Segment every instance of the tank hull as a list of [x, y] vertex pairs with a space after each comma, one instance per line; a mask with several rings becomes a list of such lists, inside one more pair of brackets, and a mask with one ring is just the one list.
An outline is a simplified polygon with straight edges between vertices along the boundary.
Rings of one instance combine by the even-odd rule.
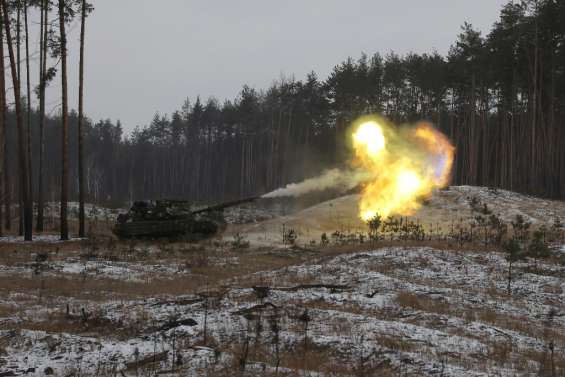
[[212, 236], [222, 229], [222, 224], [213, 221], [203, 220], [195, 220], [191, 218], [186, 219], [158, 220], [146, 220], [116, 224], [113, 231], [119, 238], [152, 238], [171, 237], [188, 236], [192, 239], [202, 239]]
[[246, 199], [223, 203], [197, 210], [191, 210], [189, 203], [183, 200], [175, 200], [135, 201], [128, 213], [119, 214], [113, 232], [118, 238], [150, 238], [173, 237], [182, 237], [187, 240], [198, 240], [208, 238], [225, 229], [226, 223], [222, 213], [222, 209], [252, 201], [258, 198]]

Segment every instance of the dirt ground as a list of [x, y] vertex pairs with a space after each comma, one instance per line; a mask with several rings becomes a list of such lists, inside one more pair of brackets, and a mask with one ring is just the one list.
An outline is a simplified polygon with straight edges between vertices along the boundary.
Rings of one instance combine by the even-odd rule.
[[[355, 218], [354, 196], [340, 198], [285, 216], [230, 226], [224, 235], [198, 243], [171, 241], [118, 241], [109, 234], [107, 220], [101, 219], [90, 239], [58, 242], [56, 236], [45, 235], [31, 245], [9, 237], [0, 241], [0, 376], [162, 376], [565, 376], [564, 242], [554, 234], [550, 243], [552, 256], [542, 260], [527, 259], [514, 263], [510, 287], [508, 291], [508, 263], [498, 247], [478, 232], [473, 241], [449, 236], [453, 222], [463, 222], [469, 226], [481, 212], [481, 205], [486, 203], [491, 213], [509, 221], [519, 213], [537, 229], [545, 224], [549, 233], [555, 218], [563, 215], [563, 204], [485, 189], [463, 187], [450, 189], [433, 198], [418, 215], [422, 220], [428, 216], [446, 225], [431, 227], [425, 237], [390, 238], [384, 232], [377, 241], [352, 237], [330, 237], [327, 243], [320, 242], [320, 234], [368, 232], [363, 224], [352, 225]], [[296, 228], [298, 235], [294, 242], [283, 241], [284, 229]]]

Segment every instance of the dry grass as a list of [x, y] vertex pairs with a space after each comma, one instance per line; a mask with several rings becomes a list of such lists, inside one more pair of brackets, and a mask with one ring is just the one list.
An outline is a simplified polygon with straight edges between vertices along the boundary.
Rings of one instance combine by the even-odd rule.
[[116, 339], [120, 339], [125, 340], [135, 336], [139, 335], [143, 328], [147, 328], [146, 323], [141, 321], [127, 324], [121, 323], [116, 323], [104, 317], [102, 313], [89, 313], [83, 318], [81, 314], [68, 316], [64, 313], [56, 312], [58, 313], [50, 313], [45, 321], [28, 321], [18, 324], [17, 328], [39, 331], [44, 331], [48, 333], [94, 334], [101, 336], [111, 336]]
[[487, 356], [489, 360], [493, 361], [497, 366], [502, 367], [508, 364], [510, 360], [511, 354], [513, 350], [513, 345], [511, 340], [492, 342], [488, 344]]
[[357, 243], [353, 244], [339, 245], [331, 245], [324, 247], [317, 247], [312, 250], [319, 252], [321, 256], [327, 257], [332, 257], [344, 254], [348, 254], [383, 248], [404, 247], [427, 247], [442, 251], [457, 252], [464, 252], [476, 254], [486, 253], [490, 252], [497, 251], [496, 247], [490, 246], [485, 247], [484, 244], [465, 244], [461, 246], [457, 244], [449, 244], [446, 242], [422, 240], [424, 241], [414, 241], [410, 240], [404, 241], [392, 240], [382, 240], [374, 243], [368, 242], [361, 244]]
[[424, 295], [419, 295], [406, 291], [402, 291], [397, 294], [396, 299], [397, 304], [402, 307], [433, 313], [442, 314], [446, 314], [450, 312], [450, 308], [449, 304], [440, 300], [432, 298], [428, 296]]
[[563, 289], [562, 289], [561, 285], [556, 284], [554, 285], [548, 285], [543, 287], [543, 292], [546, 293], [552, 294], [559, 295], [563, 293]]
[[408, 340], [398, 337], [394, 337], [386, 335], [378, 334], [376, 337], [376, 342], [381, 346], [393, 350], [403, 352], [410, 352], [417, 348], [415, 344], [408, 341]]
[[178, 295], [191, 293], [204, 284], [206, 280], [204, 276], [188, 276], [164, 280], [152, 280], [148, 282], [130, 282], [113, 279], [69, 277], [64, 276], [40, 277], [35, 278], [18, 276], [0, 276], [0, 292], [6, 295], [10, 293], [29, 293], [34, 292], [46, 299], [62, 297], [86, 300], [97, 302], [120, 299], [130, 299], [168, 294]]
[[0, 304], [0, 318], [7, 317], [11, 315], [15, 312], [16, 308], [12, 305], [6, 304]]
[[[207, 291], [221, 292], [225, 285], [247, 287], [255, 285], [272, 285], [268, 274], [251, 275], [256, 272], [283, 269], [288, 266], [313, 263], [320, 264], [339, 255], [375, 249], [368, 244], [358, 245], [332, 246], [317, 250], [303, 251], [260, 249], [249, 249], [233, 252], [212, 241], [195, 245], [165, 242], [137, 243], [134, 250], [129, 243], [115, 242], [112, 247], [107, 247], [112, 241], [104, 240], [97, 257], [104, 260], [124, 260], [140, 263], [184, 266], [184, 272], [171, 279], [164, 274], [149, 272], [146, 281], [129, 281], [85, 275], [52, 273], [35, 276], [30, 273], [0, 277], [0, 295], [5, 297], [14, 293], [23, 293], [22, 298], [18, 298], [22, 311], [34, 305], [47, 309], [52, 302], [62, 307], [55, 310], [45, 310], [42, 319], [20, 323], [17, 328], [46, 331], [52, 333], [94, 334], [125, 339], [142, 334], [152, 322], [151, 315], [141, 312], [132, 316], [137, 319], [126, 322], [113, 322], [100, 313], [92, 313], [86, 320], [77, 312], [68, 317], [61, 303], [68, 299], [79, 300], [92, 304], [120, 299], [127, 300], [146, 298], [179, 296]], [[539, 339], [542, 333], [544, 339], [555, 339], [561, 344], [560, 334], [546, 332], [531, 319], [513, 317], [492, 309], [464, 307], [430, 296], [400, 290], [394, 298], [397, 305], [384, 309], [366, 309], [348, 297], [348, 302], [334, 303], [321, 299], [302, 302], [290, 300], [283, 305], [303, 310], [309, 308], [355, 314], [386, 320], [400, 320], [396, 316], [409, 310], [421, 312], [404, 322], [421, 321], [421, 325], [430, 328], [444, 328], [446, 316], [465, 318], [468, 322], [477, 320]], [[321, 372], [331, 376], [386, 376], [399, 375], [386, 364], [370, 365], [354, 359], [360, 355], [339, 355], [335, 349], [315, 347], [311, 343], [306, 351], [299, 335], [295, 343], [281, 350], [280, 367]], [[519, 357], [511, 342], [503, 339], [496, 342], [488, 342], [484, 354], [473, 356], [465, 355], [465, 360], [448, 360], [454, 364], [483, 360], [502, 366], [517, 365], [523, 370], [530, 370], [533, 364], [548, 365], [548, 353], [523, 352]], [[50, 252], [48, 261], [63, 260], [69, 257], [80, 257], [90, 246], [84, 243], [66, 243], [53, 245], [0, 245], [0, 264], [30, 263], [37, 251]], [[428, 352], [427, 346], [399, 337], [377, 334], [375, 344], [396, 352]], [[407, 266], [390, 258], [375, 264], [369, 269], [391, 275], [408, 267], [430, 268], [429, 259], [422, 257], [414, 260]], [[274, 366], [272, 339], [261, 340], [250, 348], [249, 362], [261, 362]], [[292, 285], [318, 283], [320, 278], [314, 273], [294, 274], [289, 272], [275, 282]], [[356, 325], [350, 321], [339, 320], [339, 312], [335, 321], [325, 324], [330, 332], [345, 337], [352, 337]], [[209, 369], [207, 376], [230, 376], [239, 373], [239, 364], [235, 356], [235, 364], [226, 369]], [[241, 352], [241, 344], [215, 344], [217, 351], [238, 356]], [[0, 305], [0, 317], [18, 316], [17, 309]], [[411, 242], [379, 242], [375, 246], [409, 246]], [[552, 364], [565, 369], [565, 358], [554, 355]], [[303, 325], [292, 318], [288, 330], [302, 331]], [[545, 286], [544, 291], [549, 294], [560, 294], [560, 286]], [[446, 288], [450, 284], [429, 280], [426, 284], [431, 287]], [[257, 296], [237, 297], [241, 301], [257, 302]], [[493, 284], [490, 288], [492, 297], [500, 297]], [[335, 267], [325, 267], [324, 275], [335, 274], [330, 269]], [[471, 339], [475, 334], [468, 334], [463, 329], [461, 335]], [[347, 358], [347, 363], [339, 364], [340, 357]], [[43, 297], [35, 303], [33, 295]], [[126, 310], [141, 310], [141, 305]], [[414, 282], [409, 276], [404, 281]], [[423, 246], [419, 243], [412, 246]]]
[[[503, 330], [510, 330], [534, 338], [541, 338], [546, 339], [550, 337], [565, 340], [565, 335], [561, 335], [546, 331], [530, 319], [523, 317], [517, 317], [488, 308], [462, 307], [453, 307], [446, 303], [441, 301], [435, 300], [423, 295], [418, 295], [408, 292], [400, 292], [396, 298], [396, 302], [402, 307], [442, 315], [447, 315], [462, 318], [467, 322], [480, 321], [497, 327]], [[474, 335], [461, 332], [455, 332], [459, 335], [469, 337]], [[443, 322], [439, 322], [439, 327], [443, 326]], [[431, 324], [428, 318], [427, 325]]]
[[[52, 274], [33, 276], [30, 263], [34, 261], [33, 255], [38, 252], [53, 252], [53, 246], [39, 244], [35, 245], [13, 245], [8, 246], [0, 244], [0, 263], [8, 266], [18, 263], [27, 266], [29, 273], [24, 275], [0, 276], [0, 292], [11, 293], [18, 292], [27, 293], [40, 290], [47, 297], [61, 296], [87, 299], [96, 301], [117, 298], [134, 298], [159, 295], [174, 295], [192, 293], [205, 286], [212, 287], [220, 281], [246, 275], [263, 270], [275, 269], [301, 262], [302, 258], [298, 254], [294, 257], [281, 257], [277, 255], [261, 252], [251, 252], [228, 255], [237, 259], [238, 263], [228, 263], [221, 265], [212, 262], [212, 258], [226, 255], [213, 249], [197, 248], [193, 249], [177, 248], [172, 251], [165, 248], [155, 253], [148, 255], [142, 251], [134, 251], [128, 262], [141, 262], [149, 264], [179, 264], [190, 270], [190, 274], [176, 276], [172, 279], [158, 274], [148, 274], [146, 282], [130, 281], [99, 277], [83, 276], [76, 274]], [[62, 261], [69, 257], [79, 257], [81, 253], [76, 243], [72, 246], [64, 243], [64, 248], [50, 254], [45, 266], [54, 261]], [[108, 260], [103, 255], [98, 260]], [[17, 251], [10, 248], [18, 248]]]
[[519, 359], [530, 360], [534, 362], [534, 368], [532, 368], [532, 363], [525, 364], [524, 369], [528, 368], [528, 369], [538, 373], [543, 376], [561, 376], [565, 375], [565, 355], [555, 349], [553, 353], [548, 346], [544, 351], [538, 351], [530, 350], [519, 352]]
[[[261, 372], [261, 376], [282, 376], [297, 377], [310, 374], [305, 371], [320, 373], [327, 376], [339, 377], [343, 376], [374, 377], [391, 377], [396, 375], [387, 362], [373, 363], [360, 359], [357, 364], [341, 363], [340, 358], [331, 348], [317, 346], [309, 344], [305, 347], [303, 342], [299, 342], [279, 351], [279, 370], [277, 375], [274, 371], [268, 372]], [[223, 351], [233, 355], [232, 362], [230, 366], [212, 372], [206, 371], [206, 375], [222, 377], [238, 375], [243, 376], [253, 376], [258, 375], [250, 371], [254, 365], [266, 365], [274, 369], [277, 364], [277, 360], [273, 345], [261, 343], [257, 344], [250, 340], [249, 351], [246, 361], [246, 372], [241, 371], [241, 363], [244, 353], [244, 347], [241, 343], [232, 344], [230, 348]], [[282, 373], [282, 369], [291, 370]]]
[[501, 313], [491, 309], [479, 309], [475, 311], [478, 320], [506, 330], [511, 330], [533, 338], [543, 338], [544, 330], [534, 323], [530, 319], [522, 317], [517, 317]]
[[81, 246], [81, 241], [69, 241], [62, 243], [54, 243], [41, 242], [25, 243], [0, 243], [0, 263], [7, 266], [17, 263], [28, 262], [33, 260], [33, 255], [41, 253], [45, 253], [49, 254], [49, 258], [54, 258], [78, 255], [77, 250], [79, 250]]
[[499, 317], [496, 311], [492, 310], [480, 310], [476, 312], [476, 318], [481, 321], [484, 322], [492, 324], [497, 324], [497, 320]]
[[[167, 297], [223, 290], [222, 284], [227, 281], [259, 271], [275, 269], [302, 262], [304, 256], [299, 253], [284, 256], [264, 250], [253, 250], [235, 253], [227, 253], [211, 245], [194, 245], [163, 242], [157, 243], [137, 243], [135, 251], [130, 252], [132, 245], [120, 241], [113, 247], [117, 255], [129, 254], [130, 262], [165, 265], [170, 264], [184, 265], [187, 271], [172, 278], [163, 274], [149, 272], [142, 281], [125, 280], [81, 274], [45, 273], [34, 275], [30, 267], [34, 260], [35, 253], [40, 252], [50, 253], [45, 266], [54, 261], [63, 261], [68, 257], [79, 258], [88, 246], [74, 242], [52, 245], [44, 244], [0, 245], [0, 264], [9, 265], [17, 264], [29, 267], [29, 273], [21, 274], [0, 275], [0, 295], [3, 297], [14, 296], [19, 307], [0, 306], [0, 317], [20, 317], [30, 305], [35, 305], [38, 309], [52, 307], [53, 303], [60, 306], [59, 311], [54, 313], [52, 309], [46, 311], [48, 318], [20, 323], [18, 327], [35, 330], [44, 330], [49, 332], [96, 333], [103, 335], [112, 328], [122, 328], [115, 336], [125, 336], [136, 331], [130, 324], [121, 324], [109, 323], [101, 316], [93, 317], [88, 321], [69, 319], [66, 315], [63, 302], [78, 300], [92, 304], [120, 300], [130, 300], [159, 297]], [[222, 263], [231, 259], [235, 258], [238, 263]], [[152, 253], [143, 252], [148, 247], [152, 247]], [[305, 277], [303, 281], [312, 280], [314, 277]], [[63, 246], [55, 252], [52, 247]], [[98, 258], [105, 258], [99, 253]]]

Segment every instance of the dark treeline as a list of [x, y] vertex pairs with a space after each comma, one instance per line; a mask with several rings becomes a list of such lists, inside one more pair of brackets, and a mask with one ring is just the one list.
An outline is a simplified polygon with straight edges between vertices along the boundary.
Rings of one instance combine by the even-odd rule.
[[[561, 147], [565, 144], [565, 1], [540, 0], [510, 3], [503, 8], [499, 20], [485, 37], [466, 23], [446, 57], [436, 53], [399, 55], [392, 53], [349, 59], [335, 67], [327, 79], [322, 80], [313, 72], [303, 80], [281, 79], [265, 90], [258, 91], [245, 85], [236, 100], [219, 103], [216, 99], [186, 101], [179, 110], [170, 115], [156, 115], [149, 125], [124, 136], [121, 125], [106, 121], [85, 123], [86, 158], [84, 168], [87, 199], [95, 202], [120, 204], [133, 199], [164, 197], [178, 197], [200, 202], [210, 202], [259, 194], [314, 174], [323, 169], [345, 162], [347, 154], [347, 130], [352, 121], [363, 114], [380, 113], [398, 123], [429, 120], [450, 137], [457, 148], [453, 183], [492, 186], [557, 198], [565, 198], [565, 154]], [[50, 118], [46, 122], [45, 147], [45, 188], [49, 198], [56, 201], [60, 179], [60, 119]], [[77, 163], [70, 159], [70, 198], [78, 199]], [[76, 140], [77, 116], [70, 113], [70, 140]], [[71, 143], [69, 153], [73, 157], [77, 146]]]

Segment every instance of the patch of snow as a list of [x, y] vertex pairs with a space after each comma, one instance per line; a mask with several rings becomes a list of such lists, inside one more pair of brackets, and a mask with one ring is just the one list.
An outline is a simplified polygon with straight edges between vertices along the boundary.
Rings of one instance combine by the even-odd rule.
[[[33, 236], [32, 242], [49, 243], [56, 243], [75, 242], [80, 241], [85, 239], [83, 238], [71, 238], [68, 240], [61, 240], [60, 235], [50, 234], [37, 234]], [[25, 241], [23, 236], [4, 236], [0, 238], [0, 243], [27, 243], [30, 241]]]

